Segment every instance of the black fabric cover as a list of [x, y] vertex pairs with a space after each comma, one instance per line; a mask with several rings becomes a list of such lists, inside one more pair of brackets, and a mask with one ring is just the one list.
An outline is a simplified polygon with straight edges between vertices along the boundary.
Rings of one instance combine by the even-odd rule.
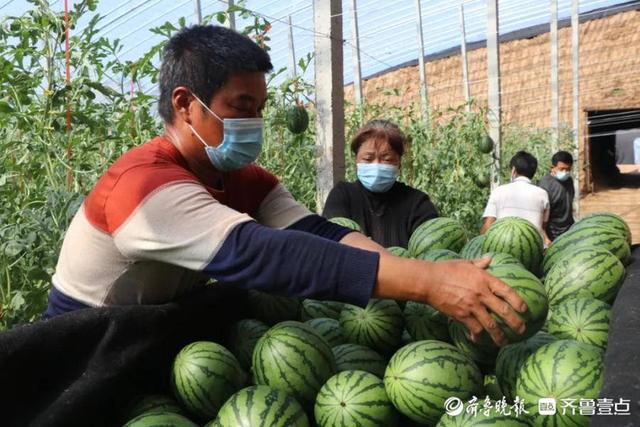
[[169, 393], [170, 368], [174, 357], [185, 344], [200, 340], [225, 341], [226, 332], [233, 321], [246, 317], [246, 293], [240, 290], [216, 285], [208, 287], [178, 301], [162, 305], [116, 307], [79, 310], [0, 333], [0, 409], [2, 426], [114, 426], [123, 424], [125, 415], [135, 398], [142, 394], [163, 392]]
[[616, 403], [621, 398], [630, 400], [630, 416], [593, 416], [591, 422], [592, 427], [625, 427], [640, 426], [640, 246], [636, 245], [632, 252], [632, 262], [627, 268], [627, 275], [613, 305], [609, 331], [609, 340], [605, 356], [604, 383], [600, 393], [600, 398], [613, 399]]

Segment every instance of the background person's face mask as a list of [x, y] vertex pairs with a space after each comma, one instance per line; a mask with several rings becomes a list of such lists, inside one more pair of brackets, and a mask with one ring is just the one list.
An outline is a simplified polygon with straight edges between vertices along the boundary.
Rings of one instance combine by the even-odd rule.
[[223, 123], [223, 140], [221, 144], [216, 147], [208, 145], [189, 123], [188, 125], [192, 131], [204, 146], [208, 157], [213, 166], [219, 171], [225, 172], [240, 169], [256, 160], [260, 153], [263, 140], [263, 118], [252, 118], [222, 119], [205, 105], [198, 97], [194, 95], [200, 104], [211, 114]]
[[357, 163], [357, 177], [364, 187], [370, 191], [377, 193], [382, 193], [387, 191], [392, 187], [396, 180], [398, 175], [398, 170], [397, 166], [379, 163]]
[[555, 174], [556, 179], [557, 179], [560, 181], [565, 181], [570, 178], [570, 173], [566, 171], [557, 171]]

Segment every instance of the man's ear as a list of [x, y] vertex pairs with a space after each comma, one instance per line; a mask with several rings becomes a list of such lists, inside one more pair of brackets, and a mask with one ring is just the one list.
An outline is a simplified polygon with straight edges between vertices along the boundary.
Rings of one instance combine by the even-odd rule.
[[193, 102], [194, 98], [190, 91], [186, 87], [180, 86], [174, 89], [172, 93], [172, 105], [174, 114], [174, 118], [178, 118], [187, 123], [191, 123], [190, 112], [191, 103]]

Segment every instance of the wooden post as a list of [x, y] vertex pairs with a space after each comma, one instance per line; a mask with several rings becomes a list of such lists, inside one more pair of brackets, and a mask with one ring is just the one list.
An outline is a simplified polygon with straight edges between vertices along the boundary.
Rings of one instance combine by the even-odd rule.
[[429, 109], [425, 63], [424, 60], [424, 44], [422, 28], [421, 0], [415, 0], [416, 8], [416, 25], [418, 42], [419, 52], [418, 58], [419, 62], [420, 84], [420, 90], [423, 119], [428, 120]]
[[289, 30], [288, 34], [289, 50], [290, 68], [290, 72], [292, 77], [297, 77], [297, 70], [296, 72], [297, 64], [296, 59], [294, 42], [293, 33], [292, 18], [290, 14], [288, 17], [288, 24]]
[[551, 124], [552, 134], [551, 147], [553, 154], [558, 150], [559, 114], [559, 103], [558, 50], [558, 7], [557, 0], [551, 0], [550, 21], [551, 25], [550, 32], [551, 58], [550, 62], [551, 66]]
[[[574, 151], [573, 155], [574, 159], [574, 169], [573, 178], [575, 191], [574, 208], [574, 216], [580, 219], [580, 175], [584, 170], [585, 176], [590, 172], [589, 165], [581, 166], [580, 155], [580, 115], [579, 92], [579, 10], [579, 0], [572, 0], [572, 14], [571, 18], [572, 38], [572, 70], [573, 76], [572, 80], [573, 92], [573, 118], [572, 123], [573, 131]], [[585, 140], [585, 150], [589, 149], [588, 148]]]
[[359, 34], [357, 18], [357, 11], [356, 0], [351, 0], [351, 22], [352, 44], [353, 81], [354, 100], [357, 106], [361, 105], [363, 101], [362, 78], [361, 74], [360, 59]]
[[316, 123], [316, 138], [318, 149], [317, 155], [316, 202], [317, 212], [322, 212], [327, 196], [336, 183], [344, 179], [345, 166], [344, 155], [344, 109], [342, 27], [342, 0], [314, 0], [314, 19], [315, 35], [314, 39], [315, 63]]
[[194, 6], [197, 24], [201, 25], [202, 23], [202, 18], [201, 5], [200, 0], [194, 0]]
[[470, 87], [468, 73], [468, 62], [466, 44], [466, 33], [464, 11], [464, 3], [460, 3], [460, 16], [461, 38], [461, 59], [462, 63], [463, 83], [463, 88], [466, 106], [465, 105], [465, 110], [470, 113], [470, 103], [471, 99], [470, 92]]
[[487, 0], [487, 39], [488, 83], [488, 106], [489, 110], [488, 114], [489, 134], [494, 142], [494, 158], [491, 171], [491, 189], [496, 188], [500, 183], [501, 147], [501, 106], [500, 83], [499, 48], [499, 36], [498, 31], [499, 27], [498, 4], [498, 0]]

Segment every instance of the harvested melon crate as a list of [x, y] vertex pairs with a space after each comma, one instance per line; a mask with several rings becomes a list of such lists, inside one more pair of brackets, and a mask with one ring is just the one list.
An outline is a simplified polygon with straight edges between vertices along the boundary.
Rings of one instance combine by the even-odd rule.
[[[400, 426], [527, 426], [548, 425], [595, 426], [640, 425], [640, 361], [640, 247], [630, 248], [623, 224], [605, 216], [580, 222], [542, 256], [541, 243], [528, 225], [517, 220], [500, 221], [485, 239], [455, 238], [442, 248], [442, 240], [430, 242], [422, 228], [411, 250], [396, 253], [435, 262], [490, 253], [493, 261], [488, 270], [514, 288], [528, 304], [530, 310], [523, 316], [528, 330], [521, 336], [504, 329], [510, 344], [500, 349], [484, 335], [477, 344], [469, 341], [464, 326], [423, 303], [372, 299], [365, 308], [333, 301], [301, 300], [217, 286], [178, 302], [159, 306], [125, 307], [79, 311], [0, 334], [0, 376], [3, 425], [174, 426], [234, 427], [239, 426]], [[451, 220], [433, 222], [430, 227], [458, 229]]]

